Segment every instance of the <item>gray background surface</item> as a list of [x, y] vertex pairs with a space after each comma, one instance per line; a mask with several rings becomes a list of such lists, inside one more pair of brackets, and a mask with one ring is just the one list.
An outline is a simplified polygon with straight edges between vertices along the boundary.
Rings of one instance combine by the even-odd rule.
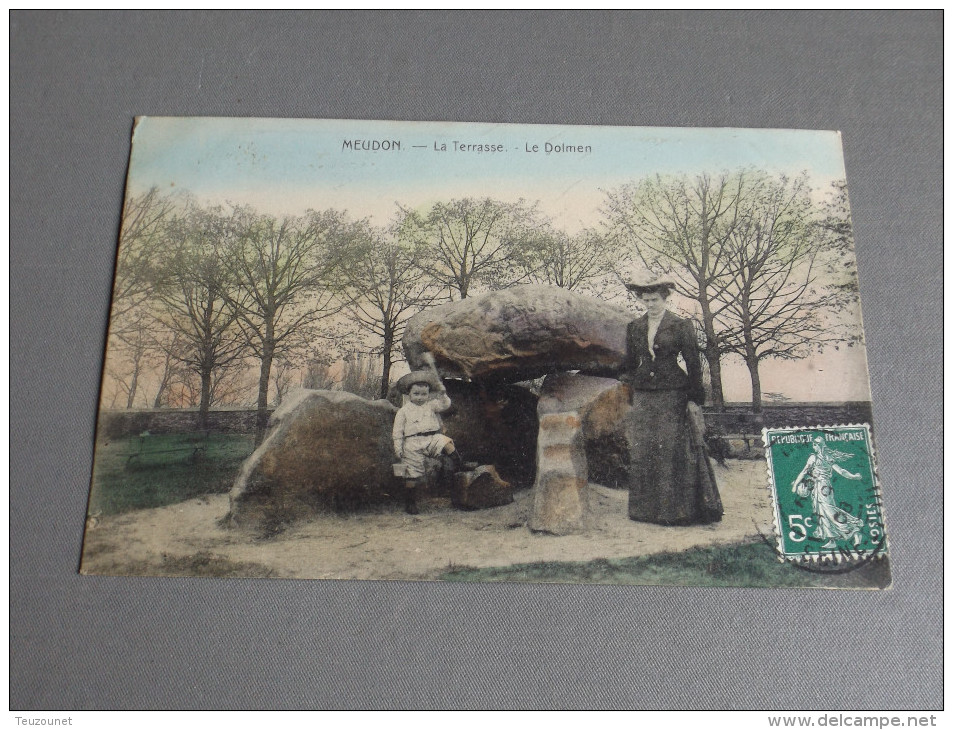
[[[878, 12], [639, 13], [116, 13], [14, 12], [11, 17], [11, 438], [10, 539], [11, 705], [12, 709], [287, 708], [846, 708], [935, 709], [942, 705], [941, 257], [942, 13]], [[79, 577], [78, 572], [110, 288], [133, 116], [139, 114], [303, 117], [680, 126], [718, 126], [841, 129], [854, 219], [888, 529], [893, 553], [894, 588], [880, 592]]]

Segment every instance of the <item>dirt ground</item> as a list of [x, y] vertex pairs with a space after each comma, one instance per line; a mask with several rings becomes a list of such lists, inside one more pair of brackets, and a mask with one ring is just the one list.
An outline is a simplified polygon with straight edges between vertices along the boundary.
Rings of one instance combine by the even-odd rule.
[[420, 516], [409, 516], [396, 506], [358, 515], [320, 515], [267, 540], [245, 531], [221, 527], [220, 520], [228, 511], [228, 495], [215, 495], [165, 507], [92, 520], [87, 532], [82, 572], [94, 574], [185, 574], [265, 576], [288, 578], [431, 580], [450, 568], [499, 566], [540, 561], [585, 561], [601, 558], [633, 557], [723, 543], [734, 543], [772, 534], [772, 511], [764, 461], [729, 461], [727, 467], [714, 466], [726, 514], [720, 523], [705, 526], [667, 527], [629, 521], [626, 512], [627, 492], [593, 485], [590, 501], [591, 526], [584, 534], [558, 537], [531, 533], [526, 526], [534, 498], [531, 490], [516, 492], [514, 504], [474, 512], [455, 511], [446, 500], [424, 502]]

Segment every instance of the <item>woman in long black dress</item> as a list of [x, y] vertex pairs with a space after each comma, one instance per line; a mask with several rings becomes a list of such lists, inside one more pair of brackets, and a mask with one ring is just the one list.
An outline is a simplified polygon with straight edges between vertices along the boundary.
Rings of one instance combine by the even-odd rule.
[[[691, 322], [667, 310], [667, 298], [675, 286], [671, 281], [656, 279], [643, 282], [629, 282], [625, 286], [638, 296], [648, 312], [628, 325], [626, 353], [621, 378], [632, 389], [632, 406], [627, 416], [626, 429], [630, 457], [629, 514], [630, 519], [668, 525], [680, 525], [715, 522], [721, 519], [723, 510], [712, 467], [706, 453], [700, 430], [688, 410], [689, 400], [701, 406], [704, 400], [700, 361], [694, 329]], [[678, 365], [678, 354], [683, 356], [687, 372]]]

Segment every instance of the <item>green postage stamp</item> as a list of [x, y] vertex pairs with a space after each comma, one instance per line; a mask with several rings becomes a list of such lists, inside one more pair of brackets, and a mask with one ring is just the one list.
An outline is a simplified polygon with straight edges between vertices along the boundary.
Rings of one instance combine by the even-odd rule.
[[875, 471], [869, 424], [853, 425], [764, 429], [763, 435], [775, 516], [779, 555], [782, 560], [828, 562], [862, 561], [886, 555], [887, 547], [880, 490]]

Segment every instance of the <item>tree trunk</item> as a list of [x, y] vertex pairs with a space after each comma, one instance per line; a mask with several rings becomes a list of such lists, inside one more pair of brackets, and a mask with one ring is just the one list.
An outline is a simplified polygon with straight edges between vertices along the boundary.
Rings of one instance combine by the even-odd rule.
[[201, 395], [199, 405], [199, 426], [200, 430], [206, 430], [208, 426], [208, 413], [210, 408], [211, 396], [211, 368], [203, 368], [200, 374], [201, 382]]
[[708, 362], [712, 391], [712, 405], [718, 407], [724, 406], [724, 400], [720, 360], [721, 354], [717, 335], [714, 326], [714, 317], [711, 312], [707, 291], [701, 291], [698, 298], [701, 306], [706, 339], [705, 356]]
[[743, 307], [742, 322], [744, 346], [744, 359], [749, 370], [752, 389], [752, 410], [756, 416], [760, 418], [762, 407], [762, 396], [759, 369], [759, 359], [753, 337], [748, 305], [749, 305], [747, 291], [742, 301]]
[[274, 349], [274, 343], [268, 343], [263, 347], [261, 361], [261, 368], [259, 380], [259, 388], [257, 404], [255, 445], [259, 446], [262, 441], [268, 424], [268, 394]]
[[164, 377], [159, 386], [154, 399], [153, 406], [154, 409], [158, 409], [163, 407], [163, 397], [168, 386], [168, 380]]
[[171, 376], [171, 356], [167, 353], [166, 353], [163, 372], [154, 400], [153, 407], [157, 409], [162, 407], [162, 399], [168, 386]]
[[711, 380], [712, 394], [712, 405], [719, 407], [724, 406], [724, 397], [723, 393], [720, 360], [720, 354], [717, 344], [713, 346], [710, 344], [706, 349], [704, 354], [708, 363]]
[[752, 391], [752, 411], [756, 414], [760, 414], [762, 410], [762, 394], [759, 370], [759, 360], [755, 357], [747, 357], [746, 362], [750, 374]]
[[383, 367], [382, 371], [380, 393], [379, 398], [386, 399], [389, 389], [390, 374], [392, 362], [392, 352], [394, 341], [393, 334], [386, 331], [383, 341]]
[[127, 398], [126, 409], [132, 409], [138, 385], [138, 380], [139, 368], [137, 364], [133, 371]]

